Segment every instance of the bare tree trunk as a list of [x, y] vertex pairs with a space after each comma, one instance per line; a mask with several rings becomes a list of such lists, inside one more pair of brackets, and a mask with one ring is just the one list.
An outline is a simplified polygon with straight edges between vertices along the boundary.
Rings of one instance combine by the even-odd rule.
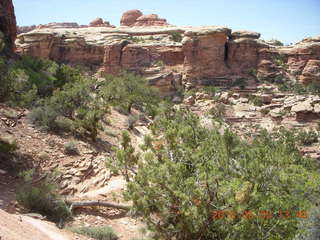
[[119, 209], [123, 210], [128, 211], [130, 210], [131, 206], [118, 204], [114, 203], [105, 202], [99, 201], [85, 201], [75, 202], [68, 200], [65, 202], [70, 205], [70, 209], [71, 213], [75, 208], [87, 207], [96, 206], [101, 206], [106, 207]]

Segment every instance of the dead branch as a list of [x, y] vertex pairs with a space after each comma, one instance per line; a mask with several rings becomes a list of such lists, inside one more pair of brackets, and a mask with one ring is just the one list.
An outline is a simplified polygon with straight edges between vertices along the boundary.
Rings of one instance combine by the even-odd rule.
[[100, 206], [106, 207], [119, 209], [123, 210], [128, 211], [130, 210], [131, 206], [118, 204], [114, 203], [105, 202], [101, 201], [87, 201], [75, 202], [68, 200], [65, 202], [70, 205], [70, 209], [71, 213], [75, 208], [87, 207]]

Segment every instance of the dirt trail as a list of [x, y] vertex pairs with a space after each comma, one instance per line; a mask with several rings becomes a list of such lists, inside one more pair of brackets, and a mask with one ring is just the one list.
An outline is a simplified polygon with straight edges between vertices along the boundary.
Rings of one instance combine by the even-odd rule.
[[51, 223], [26, 216], [16, 215], [10, 214], [0, 209], [0, 239], [3, 240], [56, 240], [87, 240], [88, 238], [81, 236], [76, 235], [70, 232], [58, 229], [53, 223]]

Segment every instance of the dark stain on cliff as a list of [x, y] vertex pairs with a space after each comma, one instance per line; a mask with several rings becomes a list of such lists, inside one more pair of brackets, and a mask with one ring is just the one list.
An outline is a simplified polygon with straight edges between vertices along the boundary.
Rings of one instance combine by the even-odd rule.
[[14, 52], [15, 48], [15, 44], [14, 44], [16, 37], [17, 31], [16, 24], [16, 20], [12, 0], [1, 0], [0, 3], [0, 30], [4, 35], [4, 39], [6, 46], [5, 51], [4, 49], [5, 54], [11, 54]]

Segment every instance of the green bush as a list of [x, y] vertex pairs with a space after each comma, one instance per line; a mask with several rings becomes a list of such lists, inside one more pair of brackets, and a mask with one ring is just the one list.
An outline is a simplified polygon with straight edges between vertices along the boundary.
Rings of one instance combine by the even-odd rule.
[[114, 234], [113, 229], [107, 226], [91, 227], [86, 227], [82, 226], [84, 227], [71, 227], [70, 230], [75, 233], [87, 236], [88, 237], [98, 240], [116, 240], [119, 238]]
[[261, 97], [255, 96], [257, 97], [252, 98], [254, 99], [252, 100], [254, 105], [257, 106], [263, 106], [263, 102]]
[[45, 216], [49, 219], [57, 223], [65, 220], [69, 218], [71, 214], [67, 206], [64, 201], [63, 202], [57, 192], [57, 187], [54, 185], [49, 183], [49, 181], [40, 182], [37, 186], [33, 186], [30, 182], [30, 178], [32, 178], [33, 172], [28, 171], [22, 174], [25, 178], [26, 182], [21, 189], [18, 190], [16, 194], [16, 198], [19, 204], [31, 211], [41, 214]]
[[245, 87], [247, 84], [247, 80], [243, 78], [239, 78], [237, 79], [232, 83], [232, 87], [238, 87], [242, 90], [246, 88]]
[[313, 130], [305, 131], [306, 130], [302, 130], [300, 131], [299, 131], [296, 137], [297, 142], [302, 145], [312, 145], [314, 143], [318, 142], [319, 134], [317, 131]]
[[105, 113], [107, 112], [107, 104], [95, 97], [93, 88], [96, 83], [96, 79], [81, 78], [77, 82], [64, 84], [64, 88], [54, 91], [52, 96], [46, 99], [40, 104], [41, 106], [32, 110], [29, 115], [29, 119], [35, 124], [43, 127], [48, 130], [57, 131], [68, 131], [80, 136], [89, 137], [93, 140], [97, 138], [98, 131], [101, 127], [100, 121]]
[[226, 108], [224, 104], [220, 103], [217, 104], [217, 105], [213, 107], [209, 110], [209, 114], [215, 119], [220, 119], [224, 117], [222, 116], [224, 116], [226, 112]]
[[128, 129], [131, 129], [131, 131], [134, 127], [136, 123], [139, 119], [139, 116], [137, 115], [129, 115], [128, 120]]
[[259, 111], [264, 115], [267, 115], [270, 111], [270, 109], [264, 108]]
[[17, 150], [18, 148], [17, 144], [16, 139], [9, 135], [3, 135], [1, 136], [0, 137], [0, 153], [4, 153], [6, 154], [11, 153]]
[[0, 60], [0, 76], [1, 80], [4, 84], [0, 89], [0, 101], [7, 101], [12, 105], [23, 107], [31, 107], [40, 98], [51, 96], [54, 90], [62, 87], [67, 83], [73, 83], [77, 81], [81, 78], [80, 70], [63, 64], [59, 66], [57, 63], [47, 60], [36, 59], [28, 56], [24, 56], [19, 59], [14, 61], [13, 60], [9, 60], [3, 57]]
[[[133, 210], [142, 215], [148, 226], [155, 234], [157, 239], [215, 239], [219, 240], [230, 239], [294, 239], [298, 232], [300, 219], [296, 217], [284, 218], [279, 215], [279, 211], [288, 210], [294, 215], [300, 210], [310, 211], [315, 203], [319, 200], [319, 185], [320, 175], [316, 169], [315, 162], [303, 158], [295, 146], [293, 138], [281, 133], [277, 138], [270, 136], [265, 130], [249, 142], [244, 141], [228, 130], [221, 134], [216, 130], [206, 129], [200, 126], [198, 117], [186, 109], [181, 108], [180, 110], [172, 109], [166, 111], [152, 125], [152, 135], [146, 138], [142, 154], [134, 154], [133, 159], [137, 159], [137, 169], [133, 169], [131, 177], [127, 187], [126, 199], [133, 202]], [[218, 211], [237, 214], [228, 217], [224, 215], [216, 217]], [[271, 211], [271, 218], [261, 216], [261, 211]], [[124, 153], [114, 160], [124, 161]], [[254, 219], [250, 219], [249, 211], [256, 214]]]
[[0, 53], [4, 50], [5, 46], [4, 35], [0, 30]]
[[204, 87], [203, 90], [204, 92], [208, 94], [212, 97], [214, 97], [220, 90], [219, 88], [212, 86], [206, 86], [208, 87]]
[[64, 150], [65, 154], [70, 155], [78, 155], [80, 154], [77, 146], [77, 142], [73, 141], [71, 141], [67, 143], [64, 146]]
[[174, 31], [176, 32], [171, 32], [170, 35], [170, 40], [176, 42], [181, 42], [183, 37], [181, 36], [183, 35], [179, 32]]
[[[134, 167], [137, 162], [138, 158], [135, 153], [135, 150], [131, 143], [131, 139], [129, 134], [127, 131], [123, 131], [122, 134], [121, 148], [118, 149], [114, 149], [116, 153], [113, 157], [107, 159], [106, 162], [106, 166], [112, 170], [113, 172], [118, 173], [118, 171], [122, 172], [122, 173], [125, 177], [128, 182], [132, 177], [132, 172]], [[116, 161], [114, 160], [117, 159]]]

